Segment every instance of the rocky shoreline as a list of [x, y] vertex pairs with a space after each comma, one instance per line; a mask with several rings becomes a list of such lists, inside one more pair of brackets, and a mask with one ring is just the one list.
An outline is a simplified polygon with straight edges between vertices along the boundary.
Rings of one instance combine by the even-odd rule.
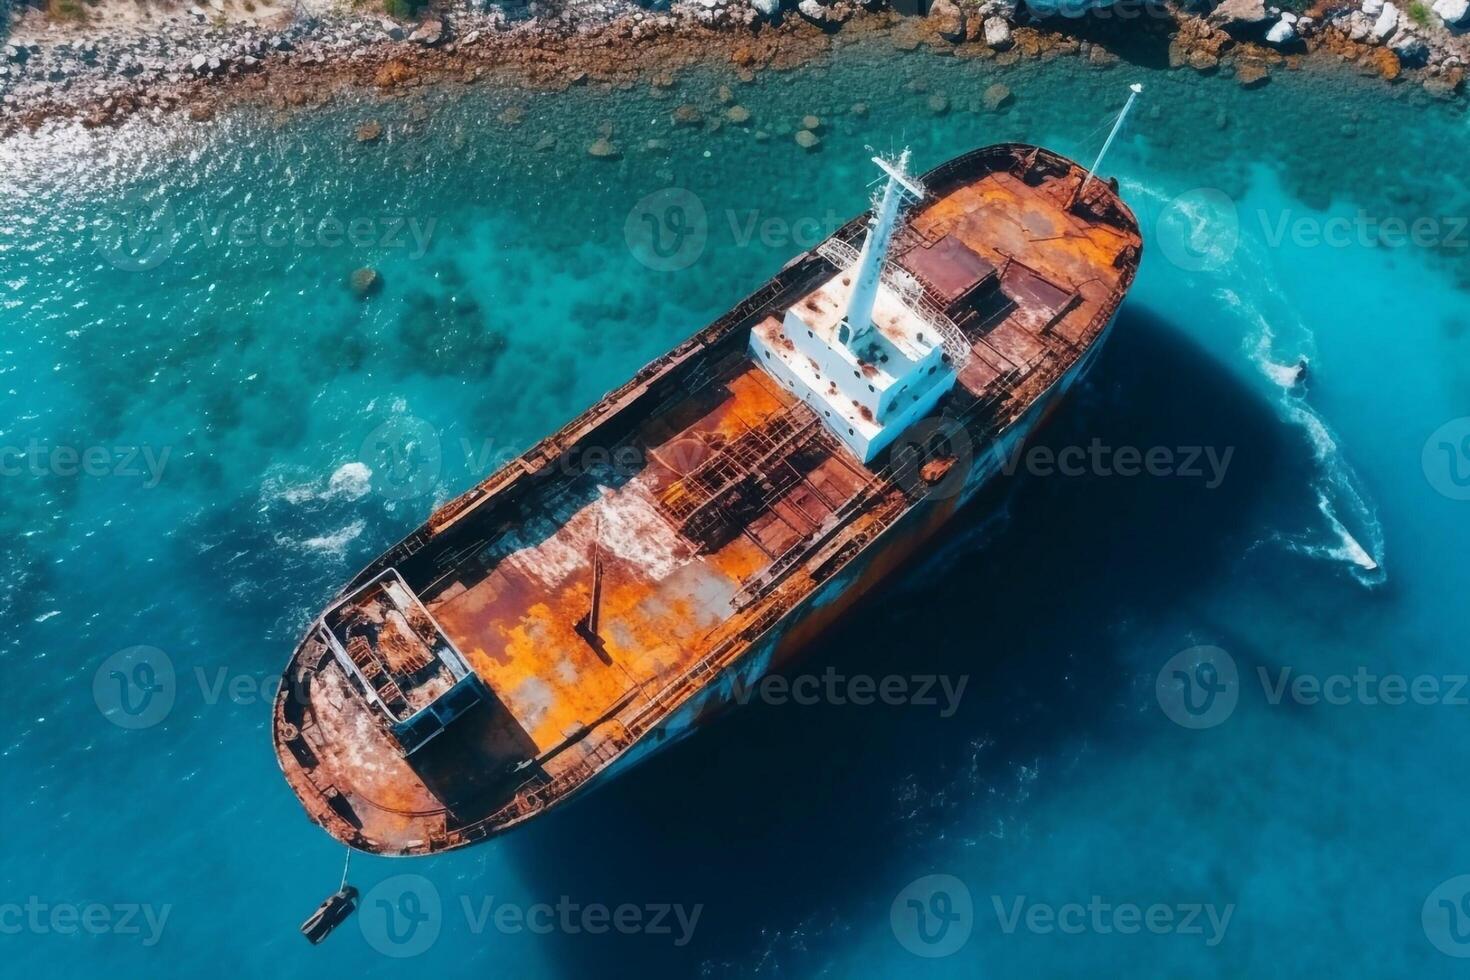
[[532, 0], [485, 6], [461, 0], [407, 24], [382, 16], [296, 10], [260, 13], [241, 23], [227, 20], [221, 0], [211, 8], [193, 7], [139, 27], [102, 29], [84, 24], [58, 27], [33, 10], [14, 15], [9, 39], [0, 45], [0, 135], [36, 128], [51, 119], [72, 117], [90, 128], [178, 110], [207, 121], [225, 101], [249, 101], [283, 108], [319, 103], [346, 87], [370, 87], [386, 94], [420, 85], [497, 78], [542, 91], [584, 84], [629, 87], [645, 76], [657, 87], [673, 84], [671, 72], [700, 62], [729, 62], [743, 78], [762, 70], [795, 67], [841, 44], [866, 36], [887, 35], [898, 48], [1013, 63], [1027, 57], [1077, 56], [1104, 67], [1140, 43], [1166, 49], [1170, 67], [1204, 73], [1228, 71], [1245, 87], [1263, 86], [1277, 67], [1295, 68], [1321, 57], [1348, 62], [1393, 84], [1415, 83], [1442, 99], [1462, 98], [1470, 59], [1470, 0], [1443, 0], [1401, 8], [1389, 0], [1318, 3], [1298, 13], [1255, 0], [1224, 0], [1211, 8], [1126, 0], [1078, 13], [1093, 0], [933, 0], [923, 15], [900, 13], [883, 0], [802, 0], [789, 8], [780, 0], [680, 0], [658, 12], [624, 0], [580, 0], [557, 10]]

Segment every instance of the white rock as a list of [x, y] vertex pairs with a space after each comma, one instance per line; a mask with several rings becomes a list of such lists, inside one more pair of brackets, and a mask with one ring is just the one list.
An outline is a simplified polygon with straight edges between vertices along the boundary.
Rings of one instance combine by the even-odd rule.
[[1209, 15], [1211, 21], [1226, 28], [1247, 26], [1261, 24], [1270, 19], [1263, 0], [1223, 0]]
[[1366, 15], [1355, 11], [1348, 19], [1349, 36], [1355, 41], [1360, 42], [1364, 41], [1369, 37], [1372, 26], [1372, 20]]
[[1394, 33], [1398, 26], [1400, 14], [1398, 8], [1393, 3], [1384, 3], [1382, 10], [1372, 28], [1371, 33], [1374, 39], [1381, 42], [1385, 41]]
[[1437, 0], [1432, 9], [1437, 14], [1448, 24], [1457, 25], [1464, 23], [1470, 23], [1470, 0]]
[[1287, 45], [1297, 40], [1297, 33], [1293, 24], [1283, 18], [1270, 28], [1266, 35], [1266, 42], [1276, 45]]
[[1003, 19], [999, 17], [990, 17], [983, 22], [983, 33], [985, 42], [989, 47], [1000, 48], [1009, 45], [1011, 41], [1011, 32], [1010, 25]]
[[1364, 0], [1360, 7], [1363, 13], [1375, 18], [1381, 13], [1384, 5], [1384, 0]]
[[751, 0], [751, 4], [754, 9], [763, 16], [769, 18], [773, 18], [779, 13], [780, 7], [780, 0]]

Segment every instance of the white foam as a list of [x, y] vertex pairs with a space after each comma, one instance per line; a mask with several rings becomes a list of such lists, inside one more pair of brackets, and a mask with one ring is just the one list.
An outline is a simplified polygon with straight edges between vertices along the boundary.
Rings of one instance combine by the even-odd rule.
[[[1354, 469], [1346, 459], [1331, 428], [1299, 392], [1300, 363], [1316, 361], [1315, 336], [1282, 289], [1269, 252], [1251, 236], [1243, 234], [1232, 245], [1228, 262], [1197, 270], [1216, 280], [1215, 298], [1236, 313], [1248, 326], [1241, 343], [1246, 357], [1279, 394], [1278, 409], [1283, 421], [1298, 427], [1308, 436], [1320, 475], [1313, 483], [1320, 511], [1327, 524], [1325, 541], [1276, 536], [1293, 550], [1309, 556], [1346, 563], [1357, 580], [1370, 587], [1385, 581], [1383, 529]], [[1174, 208], [1196, 232], [1202, 216], [1187, 194], [1174, 197], [1146, 184], [1129, 184], [1129, 193]], [[1269, 309], [1282, 311], [1275, 321], [1258, 305], [1243, 298], [1230, 284], [1249, 283], [1251, 290], [1261, 292]], [[1205, 244], [1191, 240], [1192, 247]]]
[[325, 496], [329, 499], [345, 499], [351, 501], [359, 500], [370, 492], [372, 472], [368, 466], [361, 462], [351, 462], [339, 467], [331, 476]]
[[261, 496], [264, 503], [281, 502], [295, 506], [316, 502], [353, 501], [360, 500], [371, 491], [372, 470], [364, 462], [352, 461], [339, 466], [331, 475], [324, 489], [315, 479], [292, 481], [279, 474], [268, 475], [262, 485]]
[[[1296, 363], [1284, 363], [1276, 352], [1277, 330], [1261, 310], [1227, 287], [1218, 288], [1215, 296], [1235, 311], [1254, 328], [1243, 339], [1243, 347], [1254, 364], [1279, 390], [1278, 409], [1283, 420], [1300, 428], [1306, 436], [1321, 474], [1315, 485], [1318, 507], [1327, 524], [1328, 540], [1324, 542], [1293, 537], [1281, 538], [1290, 550], [1312, 557], [1351, 564], [1354, 577], [1364, 585], [1378, 585], [1386, 578], [1382, 566], [1384, 549], [1383, 530], [1356, 473], [1341, 451], [1339, 440], [1326, 421], [1305, 399], [1292, 393], [1299, 378]], [[1294, 317], [1298, 361], [1309, 358], [1315, 338], [1299, 317]], [[1283, 309], [1291, 309], [1271, 276], [1260, 276], [1258, 280]], [[1359, 530], [1360, 538], [1349, 529], [1347, 521]], [[1338, 515], [1338, 507], [1345, 512], [1347, 523]]]
[[339, 557], [343, 556], [348, 545], [361, 535], [366, 526], [365, 520], [358, 520], [331, 534], [309, 538], [298, 542], [278, 535], [277, 539], [278, 543], [294, 546], [305, 551], [328, 554]]

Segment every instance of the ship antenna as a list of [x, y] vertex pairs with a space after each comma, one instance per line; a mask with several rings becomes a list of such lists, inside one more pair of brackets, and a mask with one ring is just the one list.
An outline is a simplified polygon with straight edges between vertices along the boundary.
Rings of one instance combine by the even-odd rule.
[[872, 314], [890, 242], [897, 227], [900, 209], [909, 201], [920, 201], [927, 195], [924, 187], [907, 173], [910, 156], [907, 147], [894, 161], [875, 156], [871, 159], [887, 177], [886, 185], [875, 203], [867, 237], [852, 272], [854, 282], [844, 317], [838, 328], [838, 341], [853, 351], [861, 340], [872, 327]]
[[1135, 83], [1130, 86], [1130, 94], [1114, 125], [1087, 174], [1073, 198], [1074, 202], [1081, 199], [1103, 161], [1115, 139], [1121, 130], [1137, 98], [1143, 91], [1142, 83]]

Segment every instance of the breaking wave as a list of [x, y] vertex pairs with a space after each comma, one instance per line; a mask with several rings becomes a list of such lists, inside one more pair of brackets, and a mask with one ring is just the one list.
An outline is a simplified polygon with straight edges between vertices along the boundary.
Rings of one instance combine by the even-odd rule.
[[[1278, 409], [1282, 418], [1302, 431], [1312, 449], [1319, 476], [1314, 482], [1317, 507], [1325, 522], [1325, 540], [1322, 532], [1276, 536], [1286, 548], [1309, 557], [1346, 563], [1352, 576], [1364, 586], [1376, 586], [1385, 581], [1383, 529], [1356, 472], [1343, 454], [1337, 437], [1325, 420], [1308, 402], [1302, 390], [1302, 371], [1315, 355], [1315, 337], [1299, 318], [1295, 318], [1291, 352], [1283, 359], [1276, 330], [1261, 310], [1227, 287], [1216, 290], [1216, 297], [1239, 314], [1250, 326], [1242, 345], [1253, 364], [1279, 390]], [[1266, 284], [1281, 308], [1288, 308], [1272, 279], [1263, 276], [1256, 280]]]
[[302, 551], [324, 554], [334, 557], [344, 557], [348, 546], [359, 537], [366, 527], [366, 521], [357, 520], [333, 533], [299, 540], [280, 535], [276, 537], [277, 543], [283, 546], [293, 547]]
[[[1330, 426], [1307, 400], [1304, 383], [1306, 370], [1316, 359], [1315, 335], [1294, 310], [1263, 250], [1242, 233], [1234, 204], [1217, 191], [1202, 189], [1173, 196], [1140, 182], [1127, 181], [1127, 194], [1154, 206], [1155, 225], [1165, 257], [1187, 271], [1216, 280], [1215, 296], [1247, 324], [1241, 347], [1247, 358], [1278, 393], [1277, 408], [1282, 420], [1301, 429], [1312, 448], [1318, 473], [1312, 487], [1325, 527], [1296, 534], [1278, 534], [1273, 538], [1292, 551], [1314, 558], [1344, 563], [1356, 581], [1373, 588], [1385, 581], [1383, 531], [1375, 510]], [[1279, 332], [1271, 318], [1225, 283], [1246, 281], [1263, 292], [1271, 308], [1286, 311], [1280, 322], [1290, 328]]]
[[294, 483], [279, 474], [268, 476], [262, 487], [261, 495], [265, 503], [279, 501], [295, 506], [314, 502], [355, 501], [367, 495], [371, 490], [372, 471], [365, 463], [354, 461], [342, 465], [332, 473], [325, 488], [321, 487], [317, 478]]

